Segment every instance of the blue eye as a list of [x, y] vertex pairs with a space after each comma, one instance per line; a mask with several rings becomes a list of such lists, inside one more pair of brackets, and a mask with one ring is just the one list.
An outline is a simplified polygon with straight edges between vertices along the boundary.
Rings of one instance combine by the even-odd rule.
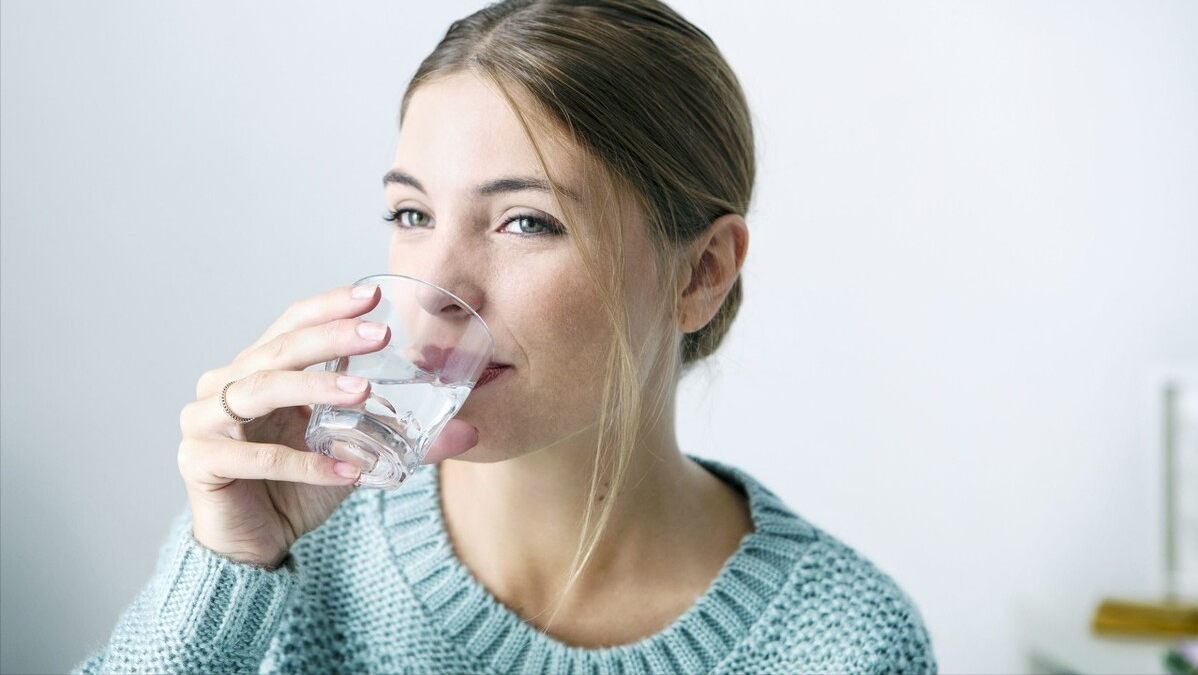
[[526, 215], [518, 215], [509, 219], [504, 223], [503, 232], [525, 235], [559, 235], [564, 233], [564, 228], [553, 218], [542, 218]]
[[398, 226], [409, 228], [423, 228], [431, 225], [431, 217], [420, 211], [412, 209], [398, 209], [383, 217], [385, 221], [397, 223]]

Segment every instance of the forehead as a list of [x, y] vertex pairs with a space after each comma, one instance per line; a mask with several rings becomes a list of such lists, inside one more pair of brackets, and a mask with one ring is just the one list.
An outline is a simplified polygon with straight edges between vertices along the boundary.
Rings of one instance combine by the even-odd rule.
[[[517, 175], [547, 178], [536, 153], [539, 149], [553, 179], [560, 183], [571, 183], [581, 172], [582, 153], [580, 148], [555, 127], [525, 93], [508, 88], [512, 102], [505, 97], [498, 84], [467, 71], [441, 77], [421, 85], [412, 93], [402, 121], [395, 165], [417, 174], [422, 181], [434, 182], [443, 181], [454, 184], [476, 183], [498, 175]], [[536, 147], [529, 138], [529, 132], [535, 136]], [[526, 133], [521, 117], [529, 125]]]

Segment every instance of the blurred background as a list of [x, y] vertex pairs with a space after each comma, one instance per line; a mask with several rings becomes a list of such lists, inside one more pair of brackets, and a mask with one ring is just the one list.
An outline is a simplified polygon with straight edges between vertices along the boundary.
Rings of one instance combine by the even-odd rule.
[[[1161, 383], [1193, 376], [1198, 352], [1198, 3], [1161, 1], [729, 3], [719, 0], [677, 0], [673, 5], [715, 39], [743, 81], [757, 124], [760, 165], [742, 312], [722, 353], [687, 376], [679, 411], [683, 450], [737, 464], [760, 478], [804, 517], [850, 544], [895, 578], [922, 610], [943, 673], [1031, 672], [1036, 635], [1078, 640], [1099, 597], [1156, 597], [1164, 588]], [[187, 503], [175, 465], [179, 414], [202, 371], [226, 363], [293, 301], [384, 268], [387, 236], [380, 178], [392, 159], [398, 102], [407, 80], [453, 20], [482, 6], [477, 2], [203, 2], [5, 0], [0, 6], [0, 462], [0, 670], [6, 673], [63, 673], [98, 647], [149, 576], [169, 522]]]

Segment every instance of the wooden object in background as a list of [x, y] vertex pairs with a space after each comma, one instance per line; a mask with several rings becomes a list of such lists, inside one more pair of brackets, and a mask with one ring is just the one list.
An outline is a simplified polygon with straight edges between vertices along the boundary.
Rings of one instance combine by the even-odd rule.
[[1151, 636], [1198, 636], [1198, 604], [1165, 601], [1157, 602], [1143, 602], [1109, 599], [1105, 599], [1099, 605], [1093, 617], [1091, 627], [1095, 634], [1102, 635]]

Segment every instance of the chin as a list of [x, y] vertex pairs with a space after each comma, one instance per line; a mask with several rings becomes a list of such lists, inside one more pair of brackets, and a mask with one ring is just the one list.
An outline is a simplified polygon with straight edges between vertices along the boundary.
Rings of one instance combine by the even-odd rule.
[[480, 440], [480, 443], [463, 453], [447, 459], [444, 461], [458, 461], [484, 464], [502, 462], [522, 455], [527, 453], [509, 448], [500, 448]]
[[449, 458], [445, 462], [467, 462], [473, 464], [493, 464], [497, 462], [503, 462], [504, 459], [511, 459], [520, 453], [508, 454], [503, 454], [489, 450], [484, 444], [478, 444], [465, 452]]
[[449, 458], [474, 463], [491, 463], [500, 462], [527, 454], [529, 445], [527, 437], [513, 438], [514, 430], [510, 413], [506, 415], [496, 412], [490, 407], [471, 407], [469, 398], [455, 419], [465, 422], [478, 429], [479, 443], [462, 454]]

